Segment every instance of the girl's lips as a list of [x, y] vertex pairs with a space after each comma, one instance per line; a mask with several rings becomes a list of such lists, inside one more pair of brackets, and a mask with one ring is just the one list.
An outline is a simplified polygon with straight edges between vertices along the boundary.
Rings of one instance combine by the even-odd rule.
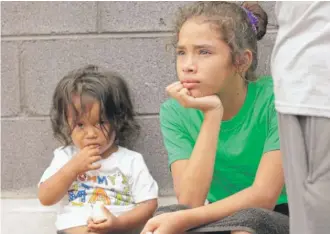
[[193, 82], [189, 83], [183, 83], [183, 87], [187, 89], [191, 89], [196, 87], [200, 84], [197, 82]]
[[193, 83], [201, 83], [197, 80], [193, 79], [184, 79], [182, 82], [182, 84]]

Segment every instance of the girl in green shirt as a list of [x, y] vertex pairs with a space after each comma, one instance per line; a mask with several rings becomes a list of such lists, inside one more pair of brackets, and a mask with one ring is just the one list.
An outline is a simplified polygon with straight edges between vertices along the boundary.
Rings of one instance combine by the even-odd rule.
[[[177, 72], [179, 81], [170, 85], [165, 89], [171, 98], [162, 105], [160, 113], [161, 128], [169, 159], [169, 166], [172, 174], [176, 196], [179, 203], [192, 208], [171, 213], [162, 214], [151, 219], [144, 228], [143, 233], [152, 232], [159, 234], [178, 234], [198, 226], [217, 221], [247, 208], [261, 208], [277, 211], [288, 215], [287, 198], [284, 188], [284, 180], [278, 133], [277, 119], [274, 103], [273, 86], [271, 77], [256, 77], [255, 72], [257, 65], [257, 41], [265, 35], [267, 23], [267, 14], [260, 8], [253, 14], [235, 3], [221, 2], [196, 2], [181, 11], [177, 20], [176, 35]], [[247, 232], [235, 231], [234, 234]], [[212, 204], [204, 205], [206, 201]]]

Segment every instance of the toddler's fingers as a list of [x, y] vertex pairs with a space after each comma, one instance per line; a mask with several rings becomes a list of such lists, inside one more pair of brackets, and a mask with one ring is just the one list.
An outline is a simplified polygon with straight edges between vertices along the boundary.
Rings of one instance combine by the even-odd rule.
[[93, 222], [92, 218], [90, 216], [87, 221], [87, 225], [94, 223]]
[[90, 158], [91, 162], [91, 163], [95, 164], [95, 162], [97, 162], [102, 159], [102, 157], [98, 155], [97, 156], [93, 156]]
[[97, 163], [92, 163], [89, 167], [88, 169], [91, 170], [97, 170], [101, 168], [101, 164]]
[[94, 148], [89, 149], [88, 154], [90, 156], [99, 156], [100, 154], [100, 147], [99, 146]]

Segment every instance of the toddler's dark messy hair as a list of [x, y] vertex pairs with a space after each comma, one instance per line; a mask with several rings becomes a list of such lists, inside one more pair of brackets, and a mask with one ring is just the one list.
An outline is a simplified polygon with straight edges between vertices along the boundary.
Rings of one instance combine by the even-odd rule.
[[[73, 97], [76, 96], [80, 97], [81, 108], [82, 112], [86, 111], [86, 104], [92, 99], [100, 102], [100, 120], [105, 120], [111, 124], [111, 130], [115, 130], [117, 143], [124, 142], [133, 135], [137, 134], [140, 128], [134, 117], [134, 113], [133, 106], [127, 84], [121, 76], [115, 72], [105, 71], [94, 65], [88, 65], [88, 66], [72, 71], [60, 80], [53, 94], [52, 105], [50, 113], [52, 128], [55, 137], [67, 146], [72, 143], [71, 136], [72, 129], [68, 120], [68, 112], [71, 107], [74, 111], [73, 116], [73, 126], [75, 126], [76, 122], [80, 115], [73, 104]], [[111, 131], [105, 133], [110, 137]]]

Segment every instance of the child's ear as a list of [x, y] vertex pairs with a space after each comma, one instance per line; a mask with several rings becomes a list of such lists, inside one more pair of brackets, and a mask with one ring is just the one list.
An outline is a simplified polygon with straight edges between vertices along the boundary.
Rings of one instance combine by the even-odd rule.
[[253, 56], [252, 52], [249, 50], [245, 50], [242, 54], [238, 55], [236, 59], [236, 66], [237, 64], [238, 71], [242, 73], [247, 72], [251, 65], [252, 64]]

